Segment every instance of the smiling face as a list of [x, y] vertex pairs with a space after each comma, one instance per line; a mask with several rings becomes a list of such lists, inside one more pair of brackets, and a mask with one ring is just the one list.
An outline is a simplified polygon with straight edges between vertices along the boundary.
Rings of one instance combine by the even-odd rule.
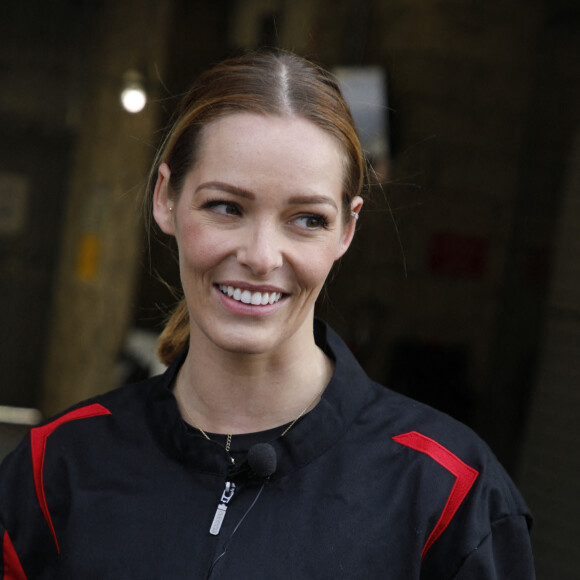
[[[190, 316], [191, 341], [207, 341], [226, 351], [255, 354], [272, 352], [292, 341], [312, 340], [312, 322], [315, 301], [333, 264], [348, 248], [354, 232], [354, 219], [345, 219], [343, 205], [343, 153], [336, 139], [312, 123], [297, 117], [276, 117], [244, 113], [229, 115], [211, 123], [203, 130], [197, 164], [187, 173], [181, 192], [171, 192], [169, 187], [170, 171], [167, 165], [161, 165], [154, 197], [154, 217], [164, 233], [176, 236], [182, 284]], [[363, 201], [356, 197], [350, 207], [358, 212]]]

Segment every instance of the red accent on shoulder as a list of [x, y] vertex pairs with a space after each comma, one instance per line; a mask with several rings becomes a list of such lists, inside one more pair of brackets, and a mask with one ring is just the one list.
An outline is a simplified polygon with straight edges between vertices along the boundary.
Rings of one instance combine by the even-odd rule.
[[438, 521], [426, 542], [422, 552], [422, 561], [428, 551], [450, 523], [480, 473], [466, 464], [439, 443], [417, 432], [413, 431], [393, 437], [394, 441], [427, 455], [453, 474], [456, 478], [445, 506]]
[[5, 580], [27, 580], [27, 579], [17, 554], [7, 531], [5, 531], [3, 538], [3, 573], [2, 578]]
[[46, 521], [49, 526], [55, 542], [57, 550], [60, 554], [60, 550], [56, 534], [48, 508], [44, 491], [43, 480], [43, 468], [46, 445], [47, 438], [60, 426], [65, 423], [75, 420], [110, 414], [110, 411], [100, 404], [95, 403], [69, 412], [49, 423], [45, 425], [34, 428], [30, 431], [31, 448], [33, 469], [33, 474], [36, 493], [42, 512]]

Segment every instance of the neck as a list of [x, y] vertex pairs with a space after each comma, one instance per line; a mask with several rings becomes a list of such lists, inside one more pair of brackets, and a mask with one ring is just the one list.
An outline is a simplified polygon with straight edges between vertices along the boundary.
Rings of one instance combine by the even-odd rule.
[[227, 352], [200, 340], [192, 333], [189, 352], [177, 378], [175, 390], [182, 417], [207, 432], [236, 434], [261, 431], [289, 423], [315, 406], [332, 375], [332, 363], [316, 345], [311, 330], [308, 337], [298, 337], [276, 351], [265, 354], [248, 354]]

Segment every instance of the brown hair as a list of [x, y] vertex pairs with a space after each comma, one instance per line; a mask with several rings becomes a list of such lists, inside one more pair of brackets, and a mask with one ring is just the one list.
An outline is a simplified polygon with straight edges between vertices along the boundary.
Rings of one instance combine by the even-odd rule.
[[[178, 197], [186, 176], [197, 161], [202, 130], [211, 122], [230, 114], [243, 112], [280, 116], [297, 116], [310, 121], [336, 138], [341, 145], [345, 155], [343, 197], [343, 215], [346, 222], [350, 219], [350, 201], [361, 192], [365, 177], [366, 163], [351, 114], [333, 77], [322, 68], [292, 53], [280, 51], [257, 51], [223, 61], [201, 75], [184, 97], [178, 110], [178, 116], [162, 145], [150, 176], [150, 195], [152, 195], [158, 167], [166, 162], [171, 171], [169, 186], [170, 195]], [[158, 354], [163, 363], [170, 364], [187, 344], [189, 337], [189, 319], [187, 306], [182, 299], [169, 319], [159, 339]], [[153, 205], [149, 197], [149, 209]]]

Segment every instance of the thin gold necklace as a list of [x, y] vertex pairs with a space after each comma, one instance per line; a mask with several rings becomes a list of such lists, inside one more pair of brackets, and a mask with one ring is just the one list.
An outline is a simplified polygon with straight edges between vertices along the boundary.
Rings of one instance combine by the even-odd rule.
[[[284, 430], [279, 437], [284, 437], [297, 422], [314, 404], [317, 399], [321, 397], [326, 387], [325, 383], [321, 390], [316, 393], [314, 397], [300, 413]], [[187, 409], [176, 385], [175, 391], [177, 400], [181, 403], [181, 406], [190, 424], [196, 429], [209, 441], [211, 441], [211, 439], [203, 429], [197, 425], [190, 415]], [[230, 455], [230, 451], [232, 438], [233, 434], [227, 434], [226, 441], [225, 450], [229, 457], [232, 465], [235, 465], [235, 459]]]

